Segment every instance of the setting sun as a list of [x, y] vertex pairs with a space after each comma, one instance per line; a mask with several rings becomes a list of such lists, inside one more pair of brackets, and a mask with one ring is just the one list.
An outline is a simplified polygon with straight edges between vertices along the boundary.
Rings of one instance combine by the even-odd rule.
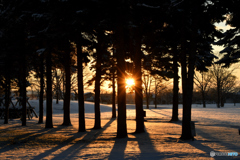
[[132, 87], [134, 84], [135, 86], [134, 79], [130, 78], [131, 79], [126, 79], [126, 84], [128, 87]]

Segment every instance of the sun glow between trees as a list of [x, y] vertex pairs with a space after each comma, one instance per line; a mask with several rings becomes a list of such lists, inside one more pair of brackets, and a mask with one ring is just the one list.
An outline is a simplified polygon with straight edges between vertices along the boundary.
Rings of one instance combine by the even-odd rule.
[[129, 88], [133, 87], [135, 84], [134, 79], [132, 78], [128, 78], [130, 79], [126, 79], [126, 87]]

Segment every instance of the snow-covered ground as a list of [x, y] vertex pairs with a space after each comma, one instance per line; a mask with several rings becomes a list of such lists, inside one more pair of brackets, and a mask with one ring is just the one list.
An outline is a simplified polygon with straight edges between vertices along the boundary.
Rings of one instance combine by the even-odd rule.
[[[205, 108], [198, 104], [192, 105], [192, 119], [195, 123], [196, 133], [195, 141], [182, 141], [178, 139], [181, 135], [181, 122], [174, 123], [170, 123], [171, 115], [171, 105], [158, 105], [157, 110], [152, 106], [146, 110], [145, 124], [146, 132], [139, 134], [134, 134], [136, 124], [135, 120], [135, 105], [127, 105], [127, 121], [128, 137], [120, 139], [116, 138], [117, 124], [117, 119], [111, 119], [112, 110], [111, 105], [101, 105], [101, 121], [102, 129], [98, 130], [93, 130], [94, 122], [94, 107], [93, 103], [85, 102], [86, 127], [87, 131], [82, 133], [78, 133], [78, 106], [77, 101], [71, 101], [71, 121], [73, 126], [65, 127], [61, 126], [63, 119], [63, 102], [61, 101], [56, 105], [54, 100], [53, 105], [53, 119], [54, 129], [45, 129], [45, 124], [37, 124], [38, 120], [37, 117], [27, 121], [27, 126], [21, 126], [21, 121], [18, 119], [10, 120], [8, 124], [3, 124], [3, 120], [0, 120], [0, 159], [57, 159], [126, 159], [144, 159], [142, 160], [168, 159], [240, 159], [240, 136], [237, 129], [240, 128], [240, 105], [226, 104], [224, 108], [216, 108], [216, 104], [210, 104]], [[235, 157], [221, 156], [210, 157], [210, 151], [219, 152], [238, 152], [239, 156]], [[31, 105], [36, 107], [35, 111], [38, 113], [38, 100], [30, 100]], [[182, 108], [180, 104], [179, 109], [179, 118], [182, 119]]]

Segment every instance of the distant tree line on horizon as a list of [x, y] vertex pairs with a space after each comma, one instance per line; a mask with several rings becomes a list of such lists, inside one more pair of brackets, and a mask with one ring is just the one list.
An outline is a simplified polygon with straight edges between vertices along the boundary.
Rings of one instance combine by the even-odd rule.
[[[150, 75], [167, 79], [173, 78], [173, 102], [172, 121], [178, 121], [178, 105], [179, 79], [181, 77], [183, 113], [181, 139], [192, 139], [191, 126], [191, 110], [195, 70], [206, 73], [216, 57], [212, 52], [212, 44], [224, 46], [224, 57], [215, 63], [223, 64], [227, 67], [239, 60], [240, 37], [239, 32], [240, 24], [238, 6], [240, 6], [240, 0], [231, 0], [227, 1], [217, 0], [200, 0], [196, 1], [186, 0], [165, 0], [161, 1], [147, 0], [118, 0], [114, 1], [106, 0], [91, 0], [87, 1], [65, 0], [2, 0], [0, 7], [0, 68], [0, 80], [5, 96], [5, 117], [4, 124], [8, 123], [11, 83], [18, 83], [20, 95], [26, 101], [27, 78], [30, 71], [34, 71], [36, 78], [40, 78], [39, 117], [39, 123], [43, 123], [43, 101], [44, 87], [46, 91], [46, 115], [45, 128], [53, 128], [52, 111], [52, 103], [53, 79], [59, 80], [53, 71], [59, 68], [64, 74], [64, 107], [63, 125], [71, 125], [70, 114], [71, 74], [76, 73], [79, 110], [79, 132], [85, 131], [84, 94], [83, 67], [93, 59], [92, 69], [96, 72], [90, 83], [94, 83], [95, 101], [95, 129], [101, 129], [100, 104], [100, 86], [104, 80], [112, 80], [113, 95], [117, 94], [118, 109], [117, 124], [117, 137], [127, 137], [126, 108], [126, 96], [125, 79], [129, 76], [134, 77], [135, 81], [136, 133], [144, 132], [143, 103], [143, 71], [147, 71]], [[225, 32], [217, 29], [213, 24], [224, 21], [233, 28]], [[22, 125], [26, 126], [26, 103], [22, 104]], [[116, 119], [116, 107], [114, 102], [112, 116]], [[181, 66], [181, 76], [179, 77], [178, 71]], [[221, 87], [220, 81], [216, 84]]]

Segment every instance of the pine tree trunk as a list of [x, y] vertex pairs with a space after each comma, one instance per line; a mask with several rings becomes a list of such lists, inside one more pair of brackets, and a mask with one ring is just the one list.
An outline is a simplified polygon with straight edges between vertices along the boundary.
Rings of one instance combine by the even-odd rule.
[[116, 107], [115, 98], [116, 94], [115, 87], [115, 69], [113, 69], [112, 74], [112, 90], [113, 88], [112, 97], [112, 118], [116, 118]]
[[117, 98], [118, 102], [118, 110], [117, 129], [117, 136], [118, 138], [122, 138], [127, 137], [127, 133], [126, 114], [126, 97], [125, 78], [125, 69], [126, 71], [125, 64], [125, 58], [124, 41], [123, 34], [124, 34], [122, 26], [118, 26], [116, 33], [117, 38], [118, 40], [116, 48], [117, 66], [117, 86], [118, 94]]
[[194, 139], [193, 138], [191, 127], [191, 109], [192, 101], [193, 87], [194, 73], [196, 48], [196, 44], [195, 40], [197, 40], [193, 37], [191, 41], [190, 51], [188, 61], [188, 71], [187, 73], [186, 59], [186, 55], [185, 51], [183, 55], [184, 56], [182, 62], [182, 77], [185, 77], [181, 80], [183, 81], [182, 87], [183, 85], [183, 97], [184, 95], [183, 102], [183, 113], [182, 128], [182, 132], [181, 139], [186, 140]]
[[21, 68], [22, 72], [21, 79], [21, 86], [19, 86], [23, 89], [21, 89], [22, 93], [22, 126], [26, 126], [26, 100], [27, 102], [26, 95], [26, 82], [27, 84], [26, 79], [26, 57], [25, 52], [22, 57], [22, 64]]
[[53, 115], [52, 104], [52, 67], [51, 52], [47, 53], [46, 63], [47, 77], [47, 98], [46, 102], [47, 100], [46, 107], [46, 121], [45, 128], [53, 128], [52, 113]]
[[183, 56], [181, 66], [182, 74], [182, 83], [183, 99], [183, 109], [182, 128], [182, 132], [181, 139], [188, 139], [190, 138], [191, 140], [191, 130], [190, 123], [191, 121], [188, 108], [187, 99], [188, 98], [187, 95], [187, 77], [186, 60], [186, 54], [184, 54], [184, 58]]
[[65, 53], [65, 81], [66, 79], [65, 90], [66, 88], [64, 99], [64, 111], [63, 124], [61, 125], [69, 126], [71, 125], [70, 114], [70, 104], [71, 88], [71, 59], [70, 52], [66, 52], [68, 53]]
[[141, 57], [139, 54], [137, 57], [136, 55], [134, 60], [135, 66], [135, 96], [136, 114], [136, 133], [140, 133], [145, 132], [144, 129], [144, 123], [143, 106], [143, 102], [142, 85], [142, 81], [141, 62]]
[[96, 69], [95, 86], [95, 103], [94, 107], [95, 111], [95, 122], [94, 129], [99, 129], [101, 128], [101, 124], [100, 109], [100, 89], [101, 73], [101, 69], [102, 71], [101, 67], [102, 59], [103, 50], [101, 45], [102, 41], [101, 39], [103, 35], [100, 35], [100, 32], [98, 35], [98, 42], [96, 51], [97, 53]]
[[79, 117], [79, 127], [78, 132], [84, 132], [86, 131], [85, 126], [85, 114], [84, 97], [84, 93], [83, 78], [83, 74], [82, 57], [83, 59], [82, 52], [82, 47], [78, 42], [77, 47], [78, 47], [77, 52], [77, 59], [78, 75], [78, 101]]
[[157, 109], [157, 90], [156, 77], [155, 79], [155, 100], [154, 101], [155, 105], [155, 109]]
[[44, 68], [43, 57], [43, 53], [40, 58], [41, 59], [40, 70], [40, 89], [39, 104], [39, 119], [38, 123], [40, 124], [43, 123], [43, 103], [44, 87]]
[[224, 107], [225, 99], [222, 95], [220, 100], [221, 104], [221, 107]]
[[220, 88], [220, 82], [218, 78], [217, 79], [217, 107], [220, 108], [220, 101], [221, 97]]
[[63, 71], [62, 76], [62, 97], [63, 101], [65, 97], [65, 86], [66, 82], [65, 77], [65, 73]]
[[6, 73], [5, 76], [6, 76], [5, 87], [5, 111], [4, 124], [8, 124], [9, 115], [9, 111], [10, 97], [10, 80], [9, 73]]
[[141, 69], [142, 65], [141, 62], [142, 58], [141, 43], [141, 34], [138, 32], [137, 31], [135, 36], [136, 38], [135, 54], [134, 58], [134, 62], [135, 68], [134, 67], [135, 72], [133, 73], [135, 73], [134, 78], [135, 76], [135, 96], [136, 114], [136, 133], [140, 133], [145, 132], [144, 127], [144, 123], [143, 106], [143, 101], [142, 84], [142, 73]]
[[203, 108], [206, 108], [205, 93], [203, 89], [202, 91], [202, 98]]
[[56, 69], [55, 73], [56, 81], [56, 104], [59, 104], [59, 79], [58, 74]]
[[146, 106], [147, 104], [146, 108], [149, 109], [149, 94], [147, 90], [146, 97]]
[[178, 73], [178, 69], [177, 56], [176, 58], [177, 54], [175, 53], [174, 53], [174, 59], [173, 66], [174, 74], [174, 78], [173, 82], [174, 80], [173, 84], [174, 82], [173, 89], [173, 104], [172, 115], [172, 119], [169, 121], [176, 121], [180, 120], [178, 118], [178, 97], [179, 87], [179, 83], [178, 79], [179, 79]]

